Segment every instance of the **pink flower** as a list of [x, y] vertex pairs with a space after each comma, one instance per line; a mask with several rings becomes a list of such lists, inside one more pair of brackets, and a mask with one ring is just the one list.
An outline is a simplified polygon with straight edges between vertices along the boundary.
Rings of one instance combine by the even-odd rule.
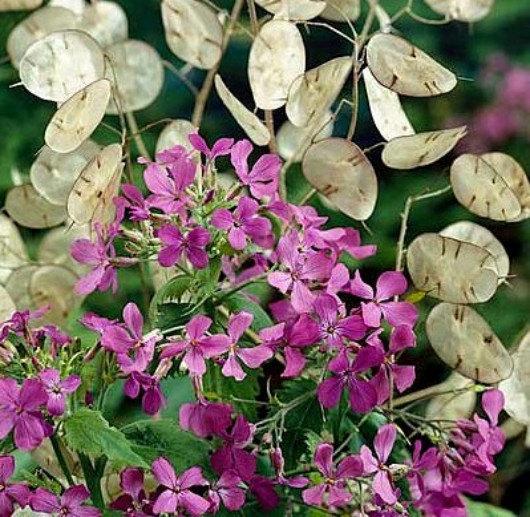
[[127, 380], [124, 386], [124, 391], [125, 395], [132, 399], [136, 399], [139, 395], [141, 389], [144, 393], [142, 399], [142, 409], [146, 414], [155, 415], [166, 405], [166, 399], [161, 389], [159, 380], [154, 376], [144, 373], [133, 371]]
[[287, 486], [293, 488], [302, 488], [306, 486], [309, 482], [308, 478], [299, 476], [288, 478], [285, 476], [284, 467], [284, 463], [285, 465], [283, 454], [281, 448], [274, 448], [270, 454], [271, 462], [275, 470], [276, 474], [276, 482], [280, 485]]
[[388, 271], [381, 274], [377, 280], [375, 297], [372, 287], [362, 281], [359, 271], [357, 270], [351, 284], [350, 289], [352, 294], [359, 297], [370, 301], [361, 303], [362, 314], [365, 324], [371, 327], [379, 327], [383, 316], [391, 326], [405, 325], [414, 326], [418, 315], [417, 310], [413, 304], [403, 301], [386, 301], [396, 296], [402, 295], [407, 289], [408, 285], [403, 273], [395, 271]]
[[248, 368], [257, 368], [264, 362], [272, 357], [273, 353], [269, 347], [262, 345], [246, 348], [237, 346], [239, 341], [245, 332], [250, 326], [254, 318], [252, 314], [244, 311], [230, 317], [228, 324], [228, 335], [231, 340], [231, 344], [229, 350], [229, 354], [222, 368], [223, 375], [234, 378], [239, 381], [243, 380], [247, 375], [240, 366], [239, 361], [243, 362]]
[[215, 435], [220, 435], [231, 423], [231, 416], [233, 409], [230, 404], [218, 403], [209, 403], [202, 401], [195, 403], [187, 403], [182, 405], [179, 410], [179, 424], [182, 429], [193, 432], [198, 436], [202, 438]]
[[253, 197], [259, 199], [266, 197], [273, 197], [277, 190], [278, 186], [278, 176], [281, 166], [281, 161], [278, 156], [271, 154], [262, 155], [256, 162], [250, 171], [248, 165], [248, 158], [253, 148], [252, 144], [248, 140], [244, 139], [236, 143], [231, 150], [231, 161], [235, 169], [236, 173], [243, 185], [248, 186]]
[[159, 229], [158, 236], [166, 246], [159, 252], [158, 261], [164, 267], [171, 267], [183, 256], [189, 260], [193, 266], [199, 269], [203, 269], [207, 267], [209, 262], [208, 255], [204, 248], [210, 243], [211, 237], [210, 233], [206, 228], [198, 227], [190, 231], [187, 235], [183, 235], [178, 228], [170, 224], [166, 224]]
[[0, 440], [4, 438], [13, 430], [15, 446], [23, 450], [30, 450], [39, 446], [45, 437], [51, 435], [51, 428], [45, 421], [39, 409], [47, 403], [48, 396], [41, 382], [33, 378], [24, 380], [20, 388], [12, 378], [0, 378]]
[[239, 510], [245, 504], [245, 491], [239, 487], [241, 480], [235, 471], [227, 470], [222, 473], [219, 479], [211, 489], [208, 494], [208, 498], [211, 503], [209, 513], [217, 513], [220, 508], [221, 501], [226, 508], [226, 509], [232, 512]]
[[144, 487], [144, 477], [143, 473], [140, 469], [132, 468], [126, 468], [120, 474], [120, 487], [124, 493], [109, 505], [112, 510], [120, 510], [128, 517], [145, 517], [152, 515], [151, 508], [151, 503], [146, 495]]
[[247, 237], [256, 244], [265, 248], [272, 246], [273, 241], [272, 228], [271, 222], [267, 218], [256, 215], [258, 211], [259, 207], [258, 203], [253, 199], [243, 196], [239, 201], [237, 208], [232, 212], [226, 209], [219, 209], [214, 212], [212, 218], [212, 225], [219, 229], [228, 230], [228, 240], [231, 246], [236, 250], [242, 250], [247, 246]]
[[73, 393], [78, 389], [81, 384], [81, 378], [76, 375], [72, 375], [61, 381], [59, 372], [55, 369], [50, 368], [42, 371], [39, 376], [45, 388], [48, 395], [47, 406], [48, 413], [53, 416], [60, 416], [64, 414], [65, 409], [66, 395]]
[[333, 465], [333, 446], [328, 443], [321, 443], [316, 447], [314, 458], [314, 462], [320, 472], [324, 477], [324, 482], [302, 492], [303, 501], [307, 504], [317, 506], [328, 505], [333, 508], [339, 507], [346, 504], [351, 500], [352, 496], [347, 487], [348, 480], [359, 477], [363, 474], [363, 465], [359, 456], [352, 455], [345, 458], [340, 462], [336, 468]]
[[67, 489], [62, 496], [58, 496], [47, 490], [39, 487], [31, 498], [30, 505], [34, 511], [57, 515], [64, 517], [97, 517], [101, 516], [101, 512], [96, 508], [88, 506], [83, 506], [83, 502], [90, 498], [90, 493], [84, 485], [76, 485]]
[[14, 511], [14, 504], [18, 503], [21, 508], [28, 504], [31, 492], [27, 486], [20, 484], [9, 482], [9, 478], [13, 475], [15, 468], [15, 461], [13, 457], [8, 455], [2, 455], [0, 458], [0, 516], [5, 517], [11, 516]]
[[125, 198], [125, 206], [128, 208], [131, 221], [137, 221], [148, 220], [150, 217], [149, 207], [140, 190], [135, 185], [129, 184], [122, 184], [121, 189]]
[[178, 511], [184, 510], [192, 516], [199, 516], [204, 514], [209, 509], [210, 504], [207, 500], [191, 491], [193, 487], [207, 486], [208, 483], [202, 474], [202, 470], [198, 467], [193, 467], [183, 472], [181, 476], [176, 476], [175, 471], [167, 459], [160, 457], [153, 462], [152, 467], [152, 472], [159, 484], [162, 491], [158, 496], [153, 506], [153, 513], [158, 514], [163, 513], [174, 514]]
[[183, 362], [193, 375], [203, 375], [206, 371], [206, 367], [205, 358], [211, 358], [219, 355], [228, 350], [230, 343], [230, 337], [218, 334], [209, 336], [205, 335], [212, 323], [211, 319], [202, 315], [196, 315], [185, 325], [186, 339], [173, 341], [161, 352], [161, 358], [174, 357], [184, 354]]
[[363, 463], [365, 474], [375, 474], [372, 484], [373, 490], [386, 503], [392, 505], [397, 502], [396, 490], [393, 488], [392, 473], [385, 464], [390, 456], [396, 437], [396, 428], [391, 424], [386, 424], [379, 429], [374, 440], [374, 448], [377, 456], [374, 456], [371, 450], [364, 444], [361, 448], [360, 453]]
[[338, 404], [344, 387], [349, 391], [349, 399], [351, 408], [358, 413], [365, 413], [371, 410], [377, 404], [377, 393], [370, 382], [361, 378], [360, 374], [373, 367], [380, 365], [384, 357], [381, 351], [373, 347], [365, 347], [360, 349], [353, 361], [348, 358], [348, 354], [345, 349], [336, 356], [329, 364], [328, 369], [336, 375], [325, 380], [317, 388], [318, 399], [325, 408], [331, 408]]
[[194, 149], [204, 154], [208, 161], [214, 160], [217, 157], [230, 154], [234, 140], [231, 138], [222, 138], [216, 141], [210, 149], [203, 138], [197, 133], [193, 133], [188, 136], [188, 139]]

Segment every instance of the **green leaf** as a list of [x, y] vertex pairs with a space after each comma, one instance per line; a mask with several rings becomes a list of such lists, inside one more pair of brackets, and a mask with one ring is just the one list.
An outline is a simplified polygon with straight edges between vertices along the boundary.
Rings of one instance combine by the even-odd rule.
[[180, 472], [194, 465], [207, 466], [210, 444], [188, 432], [180, 430], [177, 422], [169, 419], [162, 419], [158, 420], [142, 420], [122, 427], [121, 431], [131, 444], [134, 452], [141, 456], [146, 462], [150, 463], [159, 456], [165, 456], [174, 466]]
[[251, 328], [256, 331], [258, 331], [266, 327], [272, 326], [274, 324], [270, 317], [262, 307], [240, 292], [237, 292], [225, 299], [223, 303], [231, 312], [236, 313], [244, 310], [253, 314], [254, 318]]
[[175, 302], [180, 301], [181, 297], [189, 288], [193, 280], [191, 277], [185, 276], [178, 276], [171, 279], [162, 287], [156, 292], [151, 301], [149, 312], [150, 319], [153, 323], [157, 321], [158, 311], [158, 306], [170, 302]]
[[192, 317], [200, 312], [200, 308], [194, 303], [171, 303], [158, 304], [156, 315], [153, 321], [156, 322], [156, 327], [160, 329], [163, 332], [176, 327], [186, 325]]
[[508, 510], [498, 507], [489, 504], [476, 502], [468, 499], [466, 503], [467, 508], [469, 517], [515, 517], [515, 514]]
[[94, 456], [106, 456], [109, 460], [113, 460], [122, 465], [148, 467], [148, 465], [143, 458], [133, 451], [131, 444], [127, 439], [122, 432], [110, 426], [99, 411], [95, 411], [90, 409], [81, 409], [65, 421], [64, 425], [66, 441], [69, 447], [81, 453]]

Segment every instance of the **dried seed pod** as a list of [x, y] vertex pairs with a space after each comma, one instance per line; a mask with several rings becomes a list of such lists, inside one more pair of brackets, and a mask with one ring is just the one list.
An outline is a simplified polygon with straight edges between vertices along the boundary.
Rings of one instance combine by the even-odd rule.
[[27, 228], [40, 229], [53, 227], [65, 221], [66, 217], [66, 213], [63, 206], [54, 205], [50, 203], [38, 193], [32, 185], [22, 185], [12, 188], [6, 195], [5, 206], [8, 214], [16, 223]]
[[488, 15], [494, 3], [494, 0], [426, 0], [426, 3], [435, 11], [446, 16], [448, 18], [464, 22], [472, 23], [480, 20]]
[[34, 306], [29, 293], [29, 287], [32, 275], [39, 267], [35, 265], [26, 265], [15, 270], [10, 276], [5, 285], [6, 290], [18, 309], [23, 310], [28, 309], [33, 310], [38, 308]]
[[346, 56], [333, 59], [299, 76], [294, 80], [289, 89], [286, 106], [286, 113], [288, 118], [295, 126], [306, 127], [315, 123], [328, 111], [340, 92], [352, 68], [352, 56]]
[[372, 214], [377, 198], [377, 179], [373, 167], [359, 147], [350, 141], [339, 138], [329, 138], [315, 143], [309, 147], [304, 156], [302, 166], [303, 172], [308, 182], [335, 205], [341, 211], [356, 220], [366, 220]]
[[426, 292], [429, 296], [453, 303], [480, 303], [489, 300], [496, 291], [498, 284], [497, 264], [494, 257], [485, 249], [470, 243], [457, 240], [432, 233], [426, 233], [417, 237], [410, 245], [407, 251], [407, 267], [412, 280], [416, 288]]
[[429, 97], [449, 92], [456, 86], [457, 80], [455, 75], [422, 51], [403, 38], [391, 34], [379, 33], [371, 38], [367, 46], [367, 63], [374, 77], [384, 86], [402, 95], [418, 97]]
[[153, 47], [141, 41], [135, 40], [129, 40], [112, 45], [106, 49], [106, 54], [109, 60], [106, 75], [113, 85], [113, 96], [107, 108], [107, 114], [117, 114], [121, 111], [126, 112], [137, 111], [145, 108], [154, 102], [162, 90], [164, 79], [164, 69], [160, 56]]
[[455, 393], [447, 393], [433, 397], [429, 402], [426, 408], [426, 418], [433, 420], [437, 419], [453, 421], [462, 418], [469, 418], [472, 414], [477, 402], [477, 394], [473, 389], [461, 390], [473, 384], [470, 379], [461, 375], [457, 372], [452, 372], [444, 384], [447, 390], [455, 390]]
[[86, 140], [74, 151], [70, 153], [58, 153], [45, 146], [41, 151], [32, 165], [30, 171], [30, 177], [32, 185], [42, 197], [52, 204], [63, 207], [65, 204], [73, 184], [87, 163], [98, 153], [100, 149], [99, 145], [90, 140]]
[[193, 150], [188, 138], [190, 134], [196, 131], [195, 126], [190, 121], [183, 119], [176, 119], [167, 124], [159, 135], [156, 145], [156, 152], [157, 154], [176, 145], [180, 145], [191, 151]]
[[26, 51], [32, 44], [51, 33], [57, 31], [78, 28], [78, 19], [75, 14], [71, 10], [61, 7], [46, 6], [32, 13], [17, 25], [10, 33], [7, 40], [6, 46], [8, 54], [14, 67], [18, 68], [21, 61]]
[[196, 0], [164, 0], [161, 5], [163, 25], [164, 23], [166, 41], [171, 51], [179, 58], [195, 67], [203, 69], [209, 69], [216, 65], [220, 59], [223, 35], [223, 29], [215, 13], [211, 8]]
[[398, 137], [393, 139], [385, 145], [382, 155], [382, 160], [388, 167], [402, 170], [406, 170], [428, 165], [435, 162], [450, 152], [456, 145], [466, 134], [467, 130], [466, 126], [456, 127], [458, 128], [419, 133], [414, 135]]
[[63, 102], [86, 86], [99, 79], [103, 78], [105, 69], [104, 57], [101, 48], [95, 40], [85, 33], [77, 30], [68, 30], [54, 32], [35, 42], [27, 50], [20, 63], [20, 78], [24, 86], [32, 93], [41, 99]]
[[226, 86], [221, 77], [217, 74], [215, 77], [215, 85], [217, 93], [225, 106], [232, 115], [236, 121], [254, 143], [259, 146], [267, 145], [271, 137], [270, 132], [260, 119], [243, 105], [230, 91]]
[[122, 149], [120, 144], [112, 144], [102, 149], [98, 154], [91, 159], [81, 172], [73, 185], [67, 200], [67, 209], [69, 217], [78, 224], [85, 224], [99, 218], [102, 209], [109, 206], [109, 196], [111, 196], [110, 203], [118, 188], [116, 181], [121, 176], [122, 168]]
[[322, 0], [256, 0], [256, 3], [271, 13], [276, 14], [275, 19], [300, 20], [309, 20], [316, 17], [322, 13], [326, 7], [326, 2]]
[[504, 346], [485, 320], [474, 310], [470, 306], [447, 303], [440, 303], [431, 310], [426, 322], [426, 332], [429, 340], [434, 350], [440, 358], [449, 366], [465, 376], [484, 384], [494, 384], [508, 378], [511, 374], [513, 367], [513, 361]]
[[514, 159], [504, 153], [488, 153], [483, 155], [463, 154], [452, 163], [450, 177], [453, 191], [458, 201], [470, 211], [479, 216], [501, 221], [516, 221], [530, 217], [530, 186], [524, 170]]
[[530, 330], [524, 336], [512, 354], [514, 369], [510, 377], [500, 383], [499, 388], [505, 395], [505, 409], [508, 414], [519, 423], [530, 426]]
[[501, 242], [487, 229], [475, 223], [468, 221], [459, 221], [444, 228], [439, 234], [445, 237], [449, 237], [456, 240], [471, 243], [484, 249], [490, 253], [494, 258], [496, 263], [496, 267], [500, 282], [509, 275], [510, 264], [509, 257]]
[[366, 90], [369, 106], [373, 121], [381, 135], [387, 141], [404, 136], [414, 135], [415, 131], [403, 109], [398, 94], [380, 84], [373, 76], [369, 68], [365, 68], [362, 74]]
[[52, 0], [46, 5], [57, 7], [62, 7], [68, 9], [77, 15], [82, 15], [84, 11], [88, 6], [84, 0]]
[[276, 141], [279, 155], [285, 160], [289, 160], [295, 163], [300, 162], [309, 146], [313, 143], [322, 140], [331, 136], [333, 132], [333, 114], [329, 111], [311, 126], [303, 128], [295, 126], [288, 120], [284, 122], [278, 131], [276, 137]]
[[44, 0], [0, 0], [0, 12], [8, 11], [29, 10], [35, 9], [41, 6]]
[[361, 10], [361, 4], [360, 0], [326, 0], [326, 8], [322, 11], [321, 16], [328, 20], [338, 22], [343, 22], [347, 20], [352, 21], [356, 21], [360, 14]]
[[6, 215], [0, 213], [0, 283], [4, 284], [13, 271], [25, 264], [28, 260], [27, 250], [24, 242], [17, 227]]
[[305, 71], [305, 48], [299, 31], [294, 23], [282, 20], [273, 20], [263, 25], [253, 43], [249, 54], [248, 72], [251, 89], [257, 106], [262, 109], [273, 110], [283, 106], [286, 102], [289, 89], [294, 80]]
[[92, 36], [104, 49], [114, 44], [127, 40], [128, 36], [128, 21], [125, 12], [118, 3], [104, 0], [98, 0], [87, 5], [82, 14], [80, 22], [80, 28]]
[[84, 88], [62, 104], [53, 116], [46, 129], [44, 139], [49, 148], [58, 153], [69, 153], [77, 149], [92, 134], [103, 118], [111, 95], [111, 82], [105, 79], [101, 79]]
[[3, 322], [10, 318], [13, 313], [16, 309], [16, 306], [14, 302], [7, 291], [4, 287], [0, 285], [0, 321]]

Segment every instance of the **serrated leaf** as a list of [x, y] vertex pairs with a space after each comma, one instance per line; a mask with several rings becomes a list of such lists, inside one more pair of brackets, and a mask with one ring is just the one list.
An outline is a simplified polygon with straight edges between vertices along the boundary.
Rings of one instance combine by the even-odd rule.
[[66, 443], [73, 449], [84, 454], [96, 456], [106, 456], [109, 460], [113, 460], [122, 465], [143, 467], [147, 469], [148, 465], [140, 455], [133, 451], [131, 443], [122, 432], [110, 426], [99, 411], [88, 409], [81, 409], [65, 421], [64, 426]]
[[231, 312], [239, 312], [244, 310], [253, 314], [254, 318], [251, 327], [253, 330], [258, 331], [266, 327], [272, 326], [274, 324], [267, 312], [258, 304], [249, 299], [249, 298], [240, 292], [232, 295], [223, 302]]

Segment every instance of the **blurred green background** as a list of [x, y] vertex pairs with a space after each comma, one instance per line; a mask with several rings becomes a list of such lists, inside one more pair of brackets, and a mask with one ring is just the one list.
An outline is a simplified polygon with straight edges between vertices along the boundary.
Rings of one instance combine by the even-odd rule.
[[[484, 111], [495, 105], [506, 73], [515, 67], [523, 69], [530, 75], [530, 2], [526, 0], [497, 0], [491, 14], [484, 20], [472, 26], [455, 22], [444, 25], [426, 25], [405, 16], [395, 24], [395, 29], [450, 68], [462, 79], [456, 89], [448, 95], [431, 99], [404, 99], [404, 107], [417, 131], [443, 128], [455, 121], [464, 121], [473, 126]], [[527, 326], [530, 309], [530, 222], [503, 224], [477, 218], [461, 207], [449, 192], [441, 197], [414, 205], [409, 222], [408, 242], [422, 232], [437, 231], [460, 219], [473, 220], [489, 228], [505, 246], [512, 260], [510, 286], [502, 286], [492, 301], [477, 307], [508, 347], [513, 346]], [[381, 270], [393, 268], [400, 217], [407, 196], [443, 187], [448, 183], [450, 156], [433, 166], [407, 172], [387, 170], [381, 163], [378, 149], [368, 154], [376, 169], [380, 183], [380, 194], [374, 215], [368, 221], [369, 233], [357, 223], [330, 211], [314, 198], [314, 203], [321, 212], [331, 217], [331, 224], [351, 225], [360, 228], [365, 241], [379, 245], [379, 254], [363, 263], [364, 278], [374, 279]], [[12, 186], [14, 174], [27, 177], [31, 163], [43, 143], [44, 128], [54, 109], [54, 104], [37, 99], [20, 87], [9, 87], [18, 81], [18, 75], [5, 58], [0, 69], [0, 197]], [[524, 448], [524, 437], [520, 437], [511, 442], [501, 459], [501, 469], [494, 479], [490, 499], [521, 515], [530, 516], [530, 455]], [[155, 46], [163, 57], [178, 67], [183, 65], [165, 45], [158, 0], [118, 0], [128, 14], [130, 37], [144, 40]], [[193, 95], [180, 79], [166, 70], [166, 82], [160, 97], [152, 106], [136, 114], [140, 127], [164, 118], [190, 118], [194, 101]], [[219, 71], [229, 87], [246, 106], [253, 106], [245, 69], [250, 40], [243, 30], [236, 29]], [[307, 25], [301, 28], [306, 43], [308, 69], [333, 57], [352, 53], [347, 42], [326, 28]], [[501, 150], [510, 154], [530, 171], [530, 101], [527, 110], [519, 110], [520, 129], [494, 141], [480, 142], [485, 150]], [[95, 294], [85, 302], [86, 308], [110, 316], [117, 316], [126, 302], [132, 300], [142, 303], [137, 275], [130, 270], [121, 277], [122, 287], [117, 295]], [[422, 315], [419, 325], [420, 344], [413, 354], [418, 368], [418, 388], [443, 379], [448, 373], [429, 348], [423, 335], [423, 322], [432, 302], [426, 299], [421, 303]], [[209, 141], [220, 136], [245, 136], [213, 92], [208, 103], [201, 131]], [[371, 120], [364, 93], [361, 87], [360, 111], [355, 140], [362, 147], [369, 147], [381, 140]], [[27, 13], [1, 13], [0, 18], [0, 56], [5, 55], [5, 42], [10, 31]], [[308, 188], [297, 165], [289, 170], [288, 183], [291, 200], [300, 199]], [[346, 135], [351, 112], [345, 107], [336, 120], [334, 135]], [[417, 14], [432, 19], [440, 19], [420, 0], [415, 0], [414, 9]], [[153, 152], [156, 138], [163, 126], [157, 126], [143, 134], [149, 150]], [[406, 0], [381, 0], [381, 5], [393, 14], [406, 4]], [[113, 139], [112, 132], [100, 128], [94, 138], [102, 143]], [[187, 77], [199, 87], [205, 72], [192, 70]], [[23, 235], [34, 246], [40, 235], [23, 229]], [[275, 120], [277, 129], [284, 119], [284, 114], [277, 109]], [[232, 1], [216, 1], [219, 7], [230, 9]], [[502, 63], [497, 74], [491, 73], [492, 63]], [[463, 146], [476, 145], [476, 139], [472, 136]], [[117, 117], [108, 117], [108, 123], [118, 126]], [[241, 23], [249, 26], [245, 11]], [[339, 27], [348, 33], [347, 24]], [[527, 92], [530, 99], [530, 79]]]

